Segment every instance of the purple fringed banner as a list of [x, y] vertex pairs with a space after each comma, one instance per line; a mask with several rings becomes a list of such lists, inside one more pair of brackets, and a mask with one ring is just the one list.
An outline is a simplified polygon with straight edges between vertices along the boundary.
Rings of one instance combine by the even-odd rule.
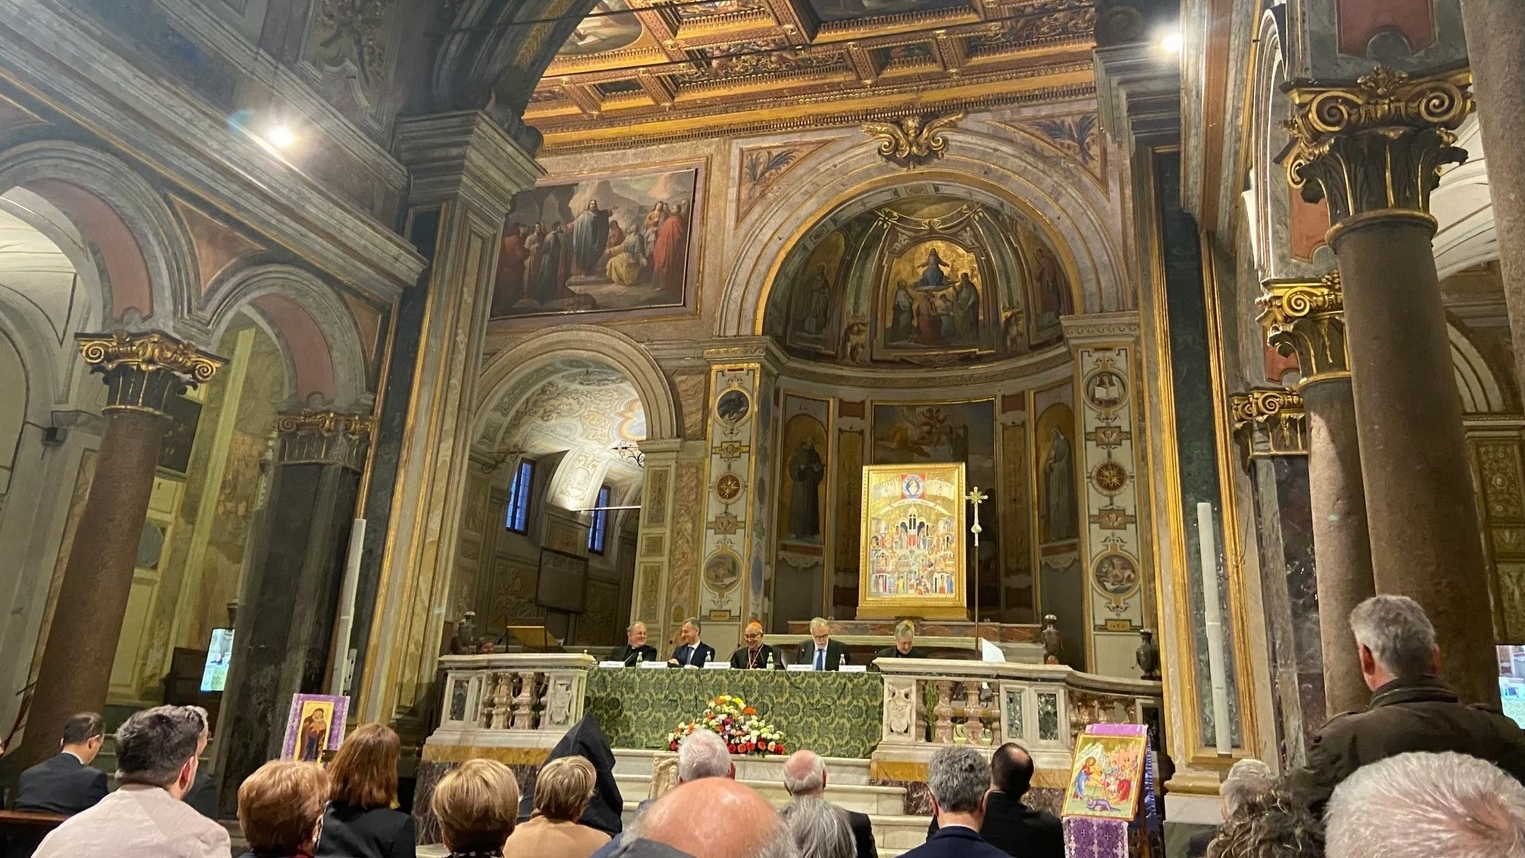
[[1070, 817], [1063, 820], [1066, 858], [1129, 858], [1128, 824], [1118, 820], [1110, 820], [1081, 817]]

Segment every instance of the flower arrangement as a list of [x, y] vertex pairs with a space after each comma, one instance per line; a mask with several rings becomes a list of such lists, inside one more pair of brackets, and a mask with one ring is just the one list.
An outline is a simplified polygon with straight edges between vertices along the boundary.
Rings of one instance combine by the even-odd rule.
[[718, 734], [725, 742], [730, 753], [737, 755], [781, 755], [786, 753], [783, 733], [762, 719], [755, 709], [737, 695], [720, 695], [709, 702], [704, 712], [698, 719], [678, 725], [668, 736], [668, 750], [676, 751], [682, 739], [700, 729], [709, 730]]

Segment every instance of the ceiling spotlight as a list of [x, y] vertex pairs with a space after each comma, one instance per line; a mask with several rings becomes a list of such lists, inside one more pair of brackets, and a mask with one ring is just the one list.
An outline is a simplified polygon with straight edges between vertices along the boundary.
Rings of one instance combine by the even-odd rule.
[[1179, 53], [1182, 47], [1182, 35], [1178, 32], [1171, 32], [1163, 37], [1160, 42], [1160, 48], [1165, 52], [1169, 54], [1175, 54]]
[[286, 149], [295, 143], [296, 138], [294, 132], [286, 124], [278, 124], [270, 129], [265, 136], [268, 143], [278, 149]]

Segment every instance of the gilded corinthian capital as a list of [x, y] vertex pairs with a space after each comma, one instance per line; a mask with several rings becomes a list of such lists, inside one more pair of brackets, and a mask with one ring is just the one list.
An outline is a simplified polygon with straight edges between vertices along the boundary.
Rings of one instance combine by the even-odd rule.
[[1353, 216], [1382, 211], [1428, 215], [1430, 192], [1437, 186], [1441, 167], [1466, 160], [1466, 151], [1454, 146], [1454, 131], [1473, 109], [1470, 71], [1465, 69], [1419, 78], [1380, 65], [1351, 86], [1298, 85], [1289, 91], [1294, 109], [1293, 118], [1283, 123], [1293, 138], [1277, 159], [1287, 167], [1290, 184], [1310, 203], [1328, 199], [1331, 223], [1337, 226]]
[[166, 403], [188, 387], [195, 387], [210, 381], [228, 361], [224, 358], [202, 351], [192, 344], [161, 332], [131, 333], [119, 330], [109, 333], [76, 335], [75, 339], [81, 355], [92, 371], [103, 375], [108, 386], [108, 399], [103, 412], [137, 411], [166, 416]]
[[276, 429], [280, 437], [279, 461], [284, 464], [308, 463], [337, 464], [357, 470], [362, 469], [369, 446], [369, 437], [374, 431], [374, 420], [370, 415], [332, 410], [303, 410], [299, 412], [279, 414], [276, 419]]
[[1337, 268], [1317, 281], [1270, 281], [1265, 284], [1267, 291], [1256, 300], [1261, 312], [1258, 318], [1266, 333], [1268, 343], [1284, 355], [1297, 354], [1304, 386], [1319, 380], [1349, 376], [1349, 364], [1346, 350], [1343, 297]]
[[1282, 388], [1254, 388], [1246, 392], [1232, 395], [1230, 405], [1234, 435], [1246, 459], [1307, 454], [1307, 424], [1302, 397], [1296, 392]]

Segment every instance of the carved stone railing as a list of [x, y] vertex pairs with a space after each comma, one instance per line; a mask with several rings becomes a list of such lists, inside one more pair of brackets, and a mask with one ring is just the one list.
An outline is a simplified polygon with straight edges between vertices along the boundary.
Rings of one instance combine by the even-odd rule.
[[594, 658], [584, 654], [491, 654], [442, 657], [439, 662], [444, 678], [440, 725], [432, 740], [449, 740], [453, 734], [481, 740], [498, 733], [507, 744], [520, 744], [512, 739], [528, 739], [531, 745], [552, 744], [583, 716], [588, 671], [597, 664]]
[[1100, 676], [1078, 672], [1066, 666], [923, 659], [881, 659], [876, 662], [884, 677], [884, 703], [881, 740], [876, 756], [919, 746], [964, 743], [993, 747], [1012, 740], [1032, 750], [1069, 751], [1076, 735], [1089, 723], [1109, 722], [1157, 724], [1162, 689], [1159, 682]]

